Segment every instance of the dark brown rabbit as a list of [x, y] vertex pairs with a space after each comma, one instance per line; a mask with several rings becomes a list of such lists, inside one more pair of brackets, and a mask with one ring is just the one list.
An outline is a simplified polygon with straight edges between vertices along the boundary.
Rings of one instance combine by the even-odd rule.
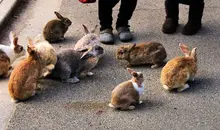
[[62, 16], [62, 15], [55, 11], [56, 12], [54, 12], [58, 19], [55, 19], [48, 22], [44, 28], [43, 33], [43, 35], [45, 39], [46, 40], [52, 43], [55, 42], [61, 41], [64, 40], [64, 35], [68, 29], [68, 27], [73, 23], [67, 18]]
[[140, 99], [140, 95], [143, 94], [144, 88], [143, 82], [144, 80], [143, 75], [141, 72], [137, 72], [129, 68], [127, 68], [128, 72], [132, 75], [132, 79], [127, 81], [123, 82], [117, 86], [116, 86], [112, 92], [111, 101], [111, 103], [109, 103], [109, 107], [111, 107], [117, 109], [126, 110], [130, 110], [135, 109], [135, 105], [137, 104], [141, 104], [143, 102], [138, 99]]

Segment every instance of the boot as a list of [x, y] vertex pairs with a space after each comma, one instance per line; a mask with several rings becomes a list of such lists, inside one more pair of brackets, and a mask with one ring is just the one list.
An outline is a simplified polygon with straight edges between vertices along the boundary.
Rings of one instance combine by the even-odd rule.
[[204, 2], [200, 3], [196, 3], [190, 4], [189, 13], [188, 21], [187, 23], [184, 27], [182, 31], [182, 34], [187, 35], [193, 35], [197, 33], [200, 29], [202, 25], [202, 23], [201, 25], [203, 13], [204, 7]]
[[165, 3], [166, 18], [164, 23], [162, 27], [162, 32], [167, 33], [165, 34], [170, 34], [176, 32], [176, 30], [178, 26], [178, 22], [179, 8], [179, 4], [178, 2], [174, 2], [169, 0], [166, 0]]

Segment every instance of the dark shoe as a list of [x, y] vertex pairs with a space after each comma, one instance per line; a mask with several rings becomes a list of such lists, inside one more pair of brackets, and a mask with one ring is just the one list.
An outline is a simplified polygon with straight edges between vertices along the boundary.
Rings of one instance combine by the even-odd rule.
[[185, 28], [183, 28], [181, 33], [184, 35], [194, 35], [195, 34], [200, 30], [201, 26], [201, 22], [197, 22], [189, 21], [188, 22], [184, 27]]
[[112, 29], [104, 29], [106, 30], [102, 30], [100, 33], [100, 42], [102, 42], [104, 44], [114, 44], [114, 35], [112, 31]]
[[172, 33], [176, 32], [176, 30], [178, 26], [178, 20], [175, 20], [171, 18], [166, 18], [166, 19], [162, 27], [162, 32], [163, 32], [167, 34], [172, 34]]
[[132, 33], [131, 33], [129, 28], [127, 27], [119, 27], [117, 28], [119, 39], [123, 42], [128, 42], [132, 40], [133, 38], [133, 37]]
[[200, 29], [202, 24], [201, 24], [203, 13], [204, 7], [204, 3], [194, 3], [190, 5], [189, 12], [188, 21], [186, 25], [184, 27], [182, 31], [182, 34], [187, 35], [193, 35], [197, 33]]

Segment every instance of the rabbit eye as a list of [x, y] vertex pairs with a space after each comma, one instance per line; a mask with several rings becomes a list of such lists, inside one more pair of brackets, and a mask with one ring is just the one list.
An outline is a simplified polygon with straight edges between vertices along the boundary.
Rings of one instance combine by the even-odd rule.
[[124, 51], [119, 51], [119, 54], [124, 54]]

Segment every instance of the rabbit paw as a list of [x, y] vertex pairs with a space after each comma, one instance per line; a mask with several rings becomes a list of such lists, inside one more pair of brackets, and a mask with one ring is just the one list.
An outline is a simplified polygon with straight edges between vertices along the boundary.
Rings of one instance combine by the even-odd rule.
[[95, 74], [91, 72], [87, 72], [87, 76], [93, 76]]
[[185, 84], [184, 86], [177, 89], [178, 92], [181, 92], [187, 89], [188, 87], [189, 89], [189, 84]]
[[157, 64], [155, 64], [150, 67], [153, 69], [159, 67], [159, 65]]
[[47, 71], [43, 73], [43, 77], [45, 77], [51, 73], [50, 71]]
[[142, 102], [140, 99], [139, 104], [143, 104], [143, 100]]
[[133, 106], [129, 106], [128, 109], [130, 110], [134, 110], [135, 108], [135, 106], [131, 105]]
[[35, 92], [34, 90], [31, 96], [34, 96], [36, 94], [36, 90]]
[[108, 106], [112, 108], [115, 108], [115, 106], [110, 103], [109, 104]]
[[67, 80], [63, 80], [61, 81], [67, 83], [71, 83], [75, 84], [81, 81], [76, 77], [72, 77], [74, 78], [65, 79]]
[[163, 85], [163, 88], [168, 91], [170, 91], [170, 89], [167, 85]]
[[52, 70], [56, 67], [52, 64], [48, 65], [45, 67], [49, 70]]
[[17, 103], [19, 101], [13, 98], [11, 98], [11, 100], [13, 103]]

